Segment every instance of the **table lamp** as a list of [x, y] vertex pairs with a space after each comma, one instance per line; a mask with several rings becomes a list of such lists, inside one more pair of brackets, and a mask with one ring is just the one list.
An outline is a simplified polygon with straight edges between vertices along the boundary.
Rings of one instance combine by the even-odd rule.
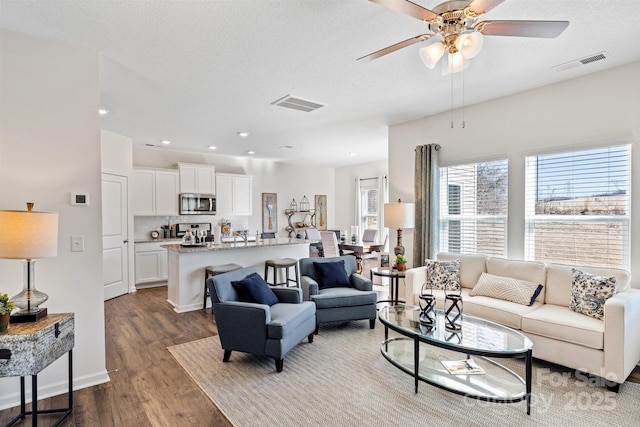
[[397, 244], [394, 249], [395, 255], [402, 254], [404, 255], [405, 249], [402, 245], [402, 229], [413, 228], [415, 224], [414, 218], [415, 204], [413, 203], [402, 203], [400, 198], [397, 203], [389, 203], [384, 205], [384, 226], [388, 228], [393, 228], [397, 229]]
[[36, 258], [53, 257], [57, 255], [58, 237], [58, 214], [51, 212], [33, 212], [33, 203], [27, 203], [27, 211], [0, 210], [0, 258], [11, 259], [24, 259], [24, 289], [19, 293], [11, 298], [16, 307], [20, 309], [17, 313], [11, 315], [10, 322], [15, 323], [34, 322], [47, 315], [47, 309], [38, 307], [49, 298], [46, 294], [36, 289], [35, 284], [34, 266]]

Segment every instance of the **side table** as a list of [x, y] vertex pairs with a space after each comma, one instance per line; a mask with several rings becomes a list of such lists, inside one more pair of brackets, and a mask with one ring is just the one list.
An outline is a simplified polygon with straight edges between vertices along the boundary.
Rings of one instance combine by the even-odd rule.
[[[7, 330], [0, 333], [0, 377], [7, 377], [20, 376], [21, 413], [8, 423], [6, 427], [12, 426], [18, 421], [28, 415], [32, 416], [32, 426], [37, 426], [38, 414], [63, 413], [53, 426], [57, 426], [72, 412], [73, 404], [72, 350], [74, 346], [74, 313], [61, 313], [59, 314], [50, 314], [36, 322], [30, 323], [11, 324]], [[68, 408], [38, 410], [37, 385], [37, 374], [67, 352], [68, 354]], [[25, 392], [25, 378], [28, 374], [32, 378], [32, 411], [26, 411]]]
[[377, 276], [390, 278], [390, 299], [386, 300], [380, 300], [376, 303], [393, 303], [393, 305], [403, 304], [406, 302], [399, 299], [399, 278], [404, 280], [405, 276], [405, 272], [400, 272], [396, 270], [388, 269], [382, 269], [375, 267], [370, 270], [370, 278], [373, 283], [373, 276]]

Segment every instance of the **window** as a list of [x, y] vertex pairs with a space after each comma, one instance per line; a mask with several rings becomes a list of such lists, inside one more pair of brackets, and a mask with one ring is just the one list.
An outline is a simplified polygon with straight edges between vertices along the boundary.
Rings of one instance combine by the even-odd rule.
[[371, 179], [364, 179], [360, 181], [360, 234], [367, 229], [379, 229], [378, 225], [379, 211], [379, 191], [378, 178]]
[[525, 247], [526, 259], [592, 266], [629, 268], [630, 145], [608, 147], [546, 155], [526, 157], [526, 226]]
[[506, 256], [506, 223], [508, 211], [508, 171], [507, 160], [476, 163], [440, 168], [441, 201], [440, 212], [440, 252], [448, 252], [466, 254], [481, 253], [502, 256]]

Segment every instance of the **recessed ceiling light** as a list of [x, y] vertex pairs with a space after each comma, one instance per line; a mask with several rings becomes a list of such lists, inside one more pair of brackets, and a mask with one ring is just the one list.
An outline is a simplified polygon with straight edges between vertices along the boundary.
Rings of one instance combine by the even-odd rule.
[[249, 136], [249, 133], [247, 132], [237, 132], [238, 136], [245, 138]]
[[171, 141], [169, 140], [162, 140], [161, 143], [165, 145], [167, 145], [171, 144]]
[[109, 112], [109, 110], [103, 109], [99, 109], [99, 115], [103, 116], [108, 114]]
[[209, 146], [208, 148], [211, 150], [215, 150], [218, 148], [215, 146]]
[[255, 151], [251, 150], [250, 150], [246, 152], [248, 153], [247, 154], [251, 155], [255, 154]]
[[349, 155], [350, 156], [355, 156], [358, 154], [354, 152], [350, 152]]
[[293, 146], [289, 145], [283, 145], [285, 146], [280, 146], [279, 149], [284, 150], [293, 149]]

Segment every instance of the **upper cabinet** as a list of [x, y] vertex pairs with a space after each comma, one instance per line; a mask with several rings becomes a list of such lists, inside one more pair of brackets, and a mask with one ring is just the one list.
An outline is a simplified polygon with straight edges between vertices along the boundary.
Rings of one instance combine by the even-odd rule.
[[218, 214], [229, 215], [252, 215], [252, 176], [233, 174], [216, 174], [216, 190], [217, 210]]
[[170, 170], [150, 169], [134, 169], [133, 178], [133, 214], [137, 216], [173, 216], [178, 215], [179, 176], [177, 171]]
[[178, 163], [180, 178], [180, 193], [211, 194], [216, 194], [216, 180], [215, 167], [208, 165], [191, 164], [185, 163]]

